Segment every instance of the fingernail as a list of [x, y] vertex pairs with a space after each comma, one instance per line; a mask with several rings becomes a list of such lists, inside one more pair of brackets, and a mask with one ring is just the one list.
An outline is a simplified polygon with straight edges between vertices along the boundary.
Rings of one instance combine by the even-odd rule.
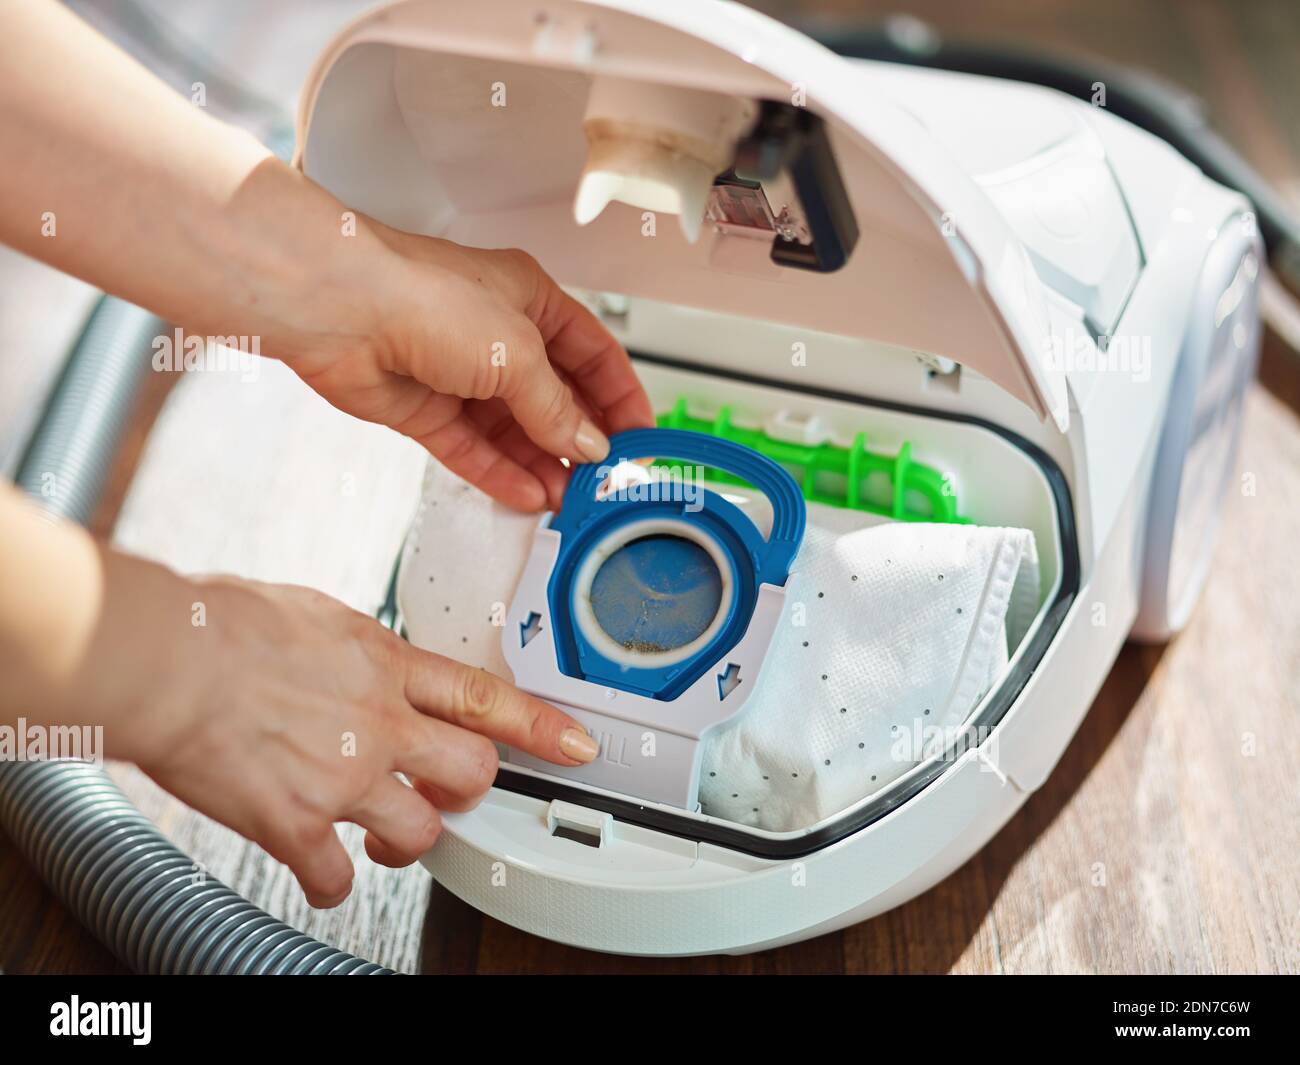
[[608, 438], [589, 420], [583, 419], [575, 436], [575, 444], [580, 455], [586, 462], [593, 463], [603, 460], [610, 452], [610, 444]]
[[596, 740], [581, 728], [570, 727], [561, 734], [559, 744], [562, 752], [571, 759], [584, 763], [588, 763], [594, 759], [599, 752], [599, 746]]

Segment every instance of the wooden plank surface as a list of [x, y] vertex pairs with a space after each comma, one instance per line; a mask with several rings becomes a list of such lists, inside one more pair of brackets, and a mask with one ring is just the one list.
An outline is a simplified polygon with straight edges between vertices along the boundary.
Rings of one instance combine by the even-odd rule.
[[[1070, 748], [1046, 784], [984, 850], [931, 892], [880, 918], [814, 941], [750, 957], [652, 961], [589, 954], [525, 935], [474, 911], [435, 886], [419, 868], [394, 872], [368, 864], [354, 831], [343, 834], [359, 865], [354, 897], [334, 912], [307, 909], [287, 871], [247, 843], [173, 800], [130, 766], [112, 770], [129, 795], [212, 874], [313, 935], [402, 970], [473, 972], [1196, 972], [1300, 970], [1300, 823], [1295, 768], [1300, 762], [1300, 578], [1294, 552], [1300, 543], [1300, 362], [1274, 344], [1249, 399], [1240, 467], [1253, 477], [1254, 494], [1233, 493], [1207, 591], [1186, 633], [1166, 648], [1125, 648]], [[332, 411], [277, 366], [266, 366], [255, 383], [224, 375], [188, 375], [168, 395], [122, 501], [114, 535], [119, 544], [189, 571], [219, 570], [317, 585], [367, 610], [377, 603], [415, 495], [422, 458], [412, 445]], [[1272, 180], [1295, 191], [1300, 143], [1294, 101], [1300, 5], [1261, 0], [1253, 4], [1048, 0], [1033, 5], [920, 0], [908, 9], [970, 33], [1085, 46], [1155, 68], [1205, 91], [1216, 116]], [[121, 966], [71, 919], [0, 836], [0, 967], [9, 972], [113, 972]], [[769, 6], [778, 15], [842, 17], [860, 5], [843, 2]]]

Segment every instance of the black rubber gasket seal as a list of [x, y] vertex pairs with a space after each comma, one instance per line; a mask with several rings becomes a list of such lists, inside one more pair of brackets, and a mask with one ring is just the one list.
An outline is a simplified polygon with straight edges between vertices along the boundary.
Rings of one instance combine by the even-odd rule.
[[[1079, 590], [1081, 572], [1077, 534], [1071, 495], [1062, 470], [1046, 452], [1020, 435], [984, 419], [868, 397], [818, 386], [794, 385], [789, 382], [741, 372], [704, 367], [687, 360], [631, 351], [634, 361], [839, 401], [967, 424], [995, 433], [1032, 458], [1044, 473], [1056, 507], [1061, 548], [1059, 589], [1020, 661], [997, 690], [983, 714], [967, 723], [967, 729], [993, 729], [1016, 701], [1054, 639]], [[946, 756], [932, 761], [902, 786], [891, 788], [875, 800], [814, 832], [779, 840], [756, 836], [745, 829], [707, 822], [566, 784], [557, 780], [526, 775], [502, 764], [493, 786], [542, 800], [559, 800], [613, 815], [616, 820], [697, 842], [705, 842], [764, 859], [789, 860], [805, 857], [860, 831], [912, 799], [942, 775], [953, 762]]]

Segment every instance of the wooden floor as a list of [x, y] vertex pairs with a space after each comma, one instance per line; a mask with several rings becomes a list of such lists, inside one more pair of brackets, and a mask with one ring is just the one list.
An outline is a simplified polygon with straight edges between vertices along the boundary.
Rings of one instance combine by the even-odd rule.
[[[125, 790], [210, 873], [313, 935], [401, 970], [447, 972], [1295, 972], [1300, 970], [1300, 571], [1300, 361], [1270, 337], [1260, 381], [1250, 392], [1241, 464], [1256, 490], [1230, 498], [1210, 583], [1186, 633], [1166, 648], [1125, 648], [1081, 728], [1047, 783], [981, 853], [929, 893], [880, 918], [814, 941], [750, 957], [660, 961], [629, 960], [572, 950], [517, 932], [460, 904], [417, 869], [395, 872], [368, 864], [352, 831], [344, 834], [359, 862], [355, 894], [340, 910], [319, 914], [304, 906], [291, 875], [261, 852], [165, 795], [130, 766], [113, 767]], [[120, 545], [189, 571], [216, 570], [315, 584], [364, 609], [376, 606], [417, 488], [421, 457], [408, 443], [330, 411], [278, 366], [266, 366], [257, 382], [190, 374], [168, 393], [158, 380], [111, 498], [98, 520]], [[1280, 186], [1295, 189], [1300, 145], [1291, 108], [1297, 73], [1277, 60], [1300, 39], [1296, 4], [1041, 2], [962, 4], [964, 29], [990, 34], [1016, 27], [1029, 38], [1062, 43], [1075, 33], [1099, 52], [1111, 44], [1119, 58], [1155, 66], [1206, 91], [1221, 121]], [[9, 972], [120, 972], [119, 964], [78, 926], [0, 836], [0, 967]], [[910, 6], [942, 22], [955, 4], [935, 0]], [[162, 408], [148, 438], [149, 406]]]

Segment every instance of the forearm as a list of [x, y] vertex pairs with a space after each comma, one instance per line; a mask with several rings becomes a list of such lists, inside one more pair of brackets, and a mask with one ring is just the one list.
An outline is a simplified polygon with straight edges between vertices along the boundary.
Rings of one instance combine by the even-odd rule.
[[137, 759], [168, 740], [197, 682], [203, 629], [193, 625], [197, 586], [157, 565], [107, 550], [76, 525], [52, 521], [9, 486], [0, 484], [0, 723], [12, 723], [21, 716], [36, 724], [103, 725], [106, 751], [113, 756]]
[[[0, 169], [0, 240], [203, 335], [260, 335], [265, 354], [294, 355], [315, 332], [367, 329], [352, 265], [384, 246], [363, 221], [354, 238], [342, 236], [342, 204], [270, 154], [249, 135], [217, 120], [180, 97], [53, 0], [24, 0], [0, 6], [0, 146], [6, 165]], [[331, 308], [331, 322], [312, 321], [321, 306]], [[343, 312], [356, 311], [356, 326]]]

